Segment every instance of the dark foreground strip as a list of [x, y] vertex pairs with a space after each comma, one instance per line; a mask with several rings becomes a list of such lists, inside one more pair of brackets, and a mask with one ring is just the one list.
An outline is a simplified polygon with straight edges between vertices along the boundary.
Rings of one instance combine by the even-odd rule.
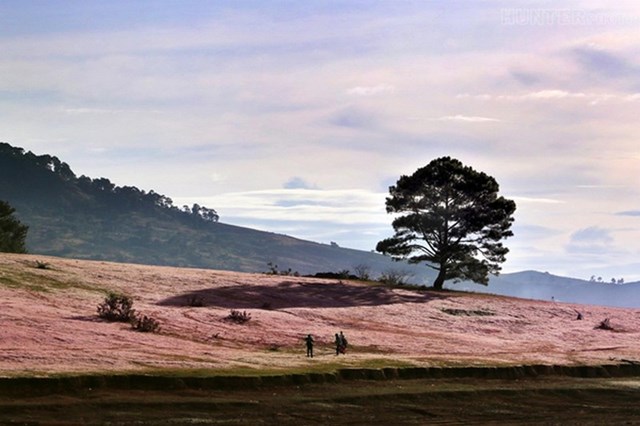
[[534, 365], [503, 367], [416, 367], [372, 369], [366, 368], [351, 368], [341, 369], [331, 373], [317, 373], [252, 376], [234, 376], [184, 377], [139, 374], [107, 375], [86, 375], [55, 377], [32, 377], [0, 378], [0, 395], [7, 396], [77, 392], [90, 389], [165, 390], [194, 389], [251, 389], [263, 387], [329, 383], [352, 380], [381, 380], [459, 378], [498, 379], [520, 379], [544, 376], [561, 376], [585, 378], [600, 378], [640, 376], [640, 364], [613, 364], [596, 366], [574, 366]]

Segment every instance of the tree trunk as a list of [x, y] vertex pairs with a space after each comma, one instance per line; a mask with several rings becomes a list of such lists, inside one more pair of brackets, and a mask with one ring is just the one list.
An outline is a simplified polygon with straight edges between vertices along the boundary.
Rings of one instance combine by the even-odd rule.
[[439, 273], [433, 284], [434, 289], [437, 290], [442, 290], [443, 288], [444, 283], [446, 275], [446, 269], [442, 266], [439, 271]]

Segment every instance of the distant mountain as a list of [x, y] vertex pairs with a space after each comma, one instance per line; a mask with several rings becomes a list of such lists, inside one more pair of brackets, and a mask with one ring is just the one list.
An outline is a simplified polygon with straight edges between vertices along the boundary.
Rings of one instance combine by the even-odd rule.
[[171, 199], [152, 190], [148, 192], [132, 186], [117, 187], [106, 178], [77, 177], [66, 163], [51, 155], [37, 155], [5, 143], [0, 143], [0, 200], [8, 201], [15, 209], [19, 220], [30, 227], [27, 239], [27, 249], [32, 253], [82, 259], [106, 260], [144, 264], [210, 268], [246, 272], [266, 272], [277, 265], [279, 271], [289, 270], [303, 274], [349, 270], [353, 272], [357, 265], [365, 265], [374, 277], [387, 270], [406, 271], [416, 283], [430, 282], [432, 271], [424, 266], [410, 265], [394, 262], [389, 258], [378, 254], [306, 241], [283, 235], [219, 223], [215, 210], [197, 205], [179, 208], [174, 205]]
[[495, 277], [491, 277], [489, 287], [481, 286], [468, 282], [447, 285], [447, 288], [482, 293], [487, 293], [531, 299], [561, 302], [566, 302], [621, 307], [640, 307], [640, 282], [622, 284], [600, 283], [571, 278], [557, 276], [552, 274], [533, 271], [524, 271], [516, 273], [505, 274]]

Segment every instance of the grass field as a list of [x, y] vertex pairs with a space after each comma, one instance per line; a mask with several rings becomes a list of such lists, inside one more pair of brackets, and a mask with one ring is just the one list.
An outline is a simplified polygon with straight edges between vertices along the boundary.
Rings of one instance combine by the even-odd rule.
[[592, 379], [561, 377], [544, 377], [512, 380], [474, 379], [354, 380], [330, 383], [281, 386], [262, 386], [243, 389], [174, 389], [170, 390], [76, 389], [72, 391], [40, 394], [36, 390], [15, 395], [4, 394], [0, 399], [0, 423], [27, 425], [132, 425], [191, 425], [195, 424], [254, 425], [266, 424], [291, 425], [333, 424], [346, 425], [382, 424], [405, 425], [499, 424], [520, 425], [549, 424], [567, 425], [640, 424], [640, 405], [635, 402], [640, 400], [640, 381], [636, 378], [606, 378]]
[[[536, 301], [467, 293], [423, 291], [375, 286], [359, 282], [73, 260], [1, 254], [0, 265], [0, 424], [27, 425], [192, 425], [196, 424], [277, 425], [419, 425], [432, 424], [583, 425], [640, 424], [640, 359], [640, 314], [637, 310]], [[158, 333], [137, 333], [128, 325], [100, 320], [95, 310], [108, 291], [131, 295], [137, 311], [158, 320], [162, 327]], [[348, 355], [335, 356], [334, 333], [341, 330], [350, 338]], [[250, 312], [252, 321], [238, 325], [225, 319], [233, 309]], [[302, 338], [309, 332], [316, 338], [316, 357], [305, 357]], [[603, 330], [597, 326], [605, 318], [611, 318], [612, 329]], [[191, 306], [188, 302], [193, 295], [201, 299], [204, 306]], [[578, 309], [585, 319], [576, 320]], [[38, 268], [39, 261], [50, 267]]]

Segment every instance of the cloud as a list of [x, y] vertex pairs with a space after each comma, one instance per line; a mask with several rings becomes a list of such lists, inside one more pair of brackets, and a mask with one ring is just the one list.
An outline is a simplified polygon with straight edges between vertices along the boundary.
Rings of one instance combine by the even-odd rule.
[[163, 112], [159, 110], [128, 109], [124, 109], [92, 108], [64, 108], [62, 111], [68, 114], [129, 114], [140, 113], [145, 114], [149, 113], [154, 114], [160, 114]]
[[351, 128], [355, 129], [371, 127], [375, 122], [374, 117], [369, 113], [359, 108], [353, 107], [347, 107], [332, 115], [329, 120], [331, 124], [340, 127]]
[[482, 101], [525, 102], [536, 102], [534, 101], [546, 102], [581, 100], [591, 105], [595, 105], [604, 102], [624, 102], [624, 103], [640, 101], [640, 93], [608, 92], [579, 92], [557, 89], [543, 89], [535, 91], [516, 94], [486, 94], [488, 93], [476, 94], [462, 93], [456, 95], [456, 99], [473, 99]]
[[554, 89], [545, 89], [541, 90], [513, 95], [501, 94], [482, 94], [474, 95], [466, 93], [457, 95], [458, 98], [472, 98], [482, 100], [516, 101], [531, 100], [550, 100], [567, 99], [600, 98], [604, 96], [612, 97], [614, 95], [592, 94], [587, 94], [580, 92], [572, 92], [564, 90]]
[[368, 191], [363, 189], [329, 190], [297, 188], [226, 193], [210, 197], [189, 197], [173, 198], [175, 205], [191, 205], [195, 203], [214, 208], [220, 214], [222, 222], [272, 232], [277, 232], [317, 242], [337, 241], [342, 246], [367, 250], [373, 249], [378, 241], [392, 234], [391, 219], [385, 210], [384, 201], [387, 194]]
[[587, 96], [583, 93], [572, 93], [567, 91], [561, 90], [542, 90], [540, 91], [528, 93], [522, 96], [523, 99], [551, 99], [574, 98], [583, 98]]
[[209, 177], [211, 182], [222, 182], [226, 180], [227, 179], [223, 174], [215, 172], [211, 173], [210, 172]]
[[495, 118], [476, 116], [455, 115], [451, 116], [446, 116], [440, 117], [434, 120], [441, 121], [456, 121], [473, 123], [496, 122], [500, 122], [501, 120]]
[[395, 86], [381, 84], [383, 85], [369, 86], [358, 86], [351, 88], [347, 90], [347, 94], [351, 95], [362, 96], [369, 96], [382, 94], [387, 93], [395, 93]]
[[533, 73], [518, 71], [510, 71], [510, 76], [520, 83], [526, 86], [532, 86], [540, 83], [544, 80], [540, 77]]
[[286, 182], [284, 183], [283, 187], [286, 189], [319, 189], [314, 185], [307, 183], [303, 178], [296, 176], [290, 179]]
[[610, 230], [595, 226], [584, 228], [579, 230], [575, 232], [571, 235], [571, 242], [580, 244], [585, 243], [594, 243], [594, 242], [607, 244], [612, 242], [613, 239], [610, 234], [611, 232]]
[[517, 236], [520, 241], [525, 241], [525, 240], [529, 242], [544, 239], [550, 237], [559, 235], [561, 232], [560, 230], [544, 226], [527, 224], [521, 224], [517, 219], [512, 227], [515, 236]]
[[625, 211], [617, 212], [616, 215], [623, 216], [640, 217], [640, 210], [627, 210], [629, 211]]
[[524, 203], [539, 204], [562, 204], [566, 202], [564, 201], [555, 199], [547, 198], [524, 197], [522, 196], [509, 197], [512, 199], [518, 204]]
[[635, 80], [638, 78], [639, 67], [624, 58], [600, 48], [587, 47], [574, 48], [573, 53], [579, 63], [585, 71], [593, 75], [601, 76], [610, 79], [631, 78]]
[[328, 190], [296, 188], [278, 189], [229, 193], [206, 197], [180, 197], [178, 204], [191, 204], [196, 203], [215, 207], [224, 222], [233, 223], [229, 218], [240, 218], [244, 220], [260, 220], [314, 222], [320, 222], [336, 224], [379, 224], [391, 223], [385, 212], [384, 203], [386, 194], [357, 189], [348, 190]]
[[574, 254], [593, 255], [603, 258], [610, 256], [614, 253], [615, 249], [613, 245], [614, 239], [611, 234], [611, 230], [595, 226], [585, 228], [581, 229], [571, 234], [569, 242], [566, 247], [567, 252]]

